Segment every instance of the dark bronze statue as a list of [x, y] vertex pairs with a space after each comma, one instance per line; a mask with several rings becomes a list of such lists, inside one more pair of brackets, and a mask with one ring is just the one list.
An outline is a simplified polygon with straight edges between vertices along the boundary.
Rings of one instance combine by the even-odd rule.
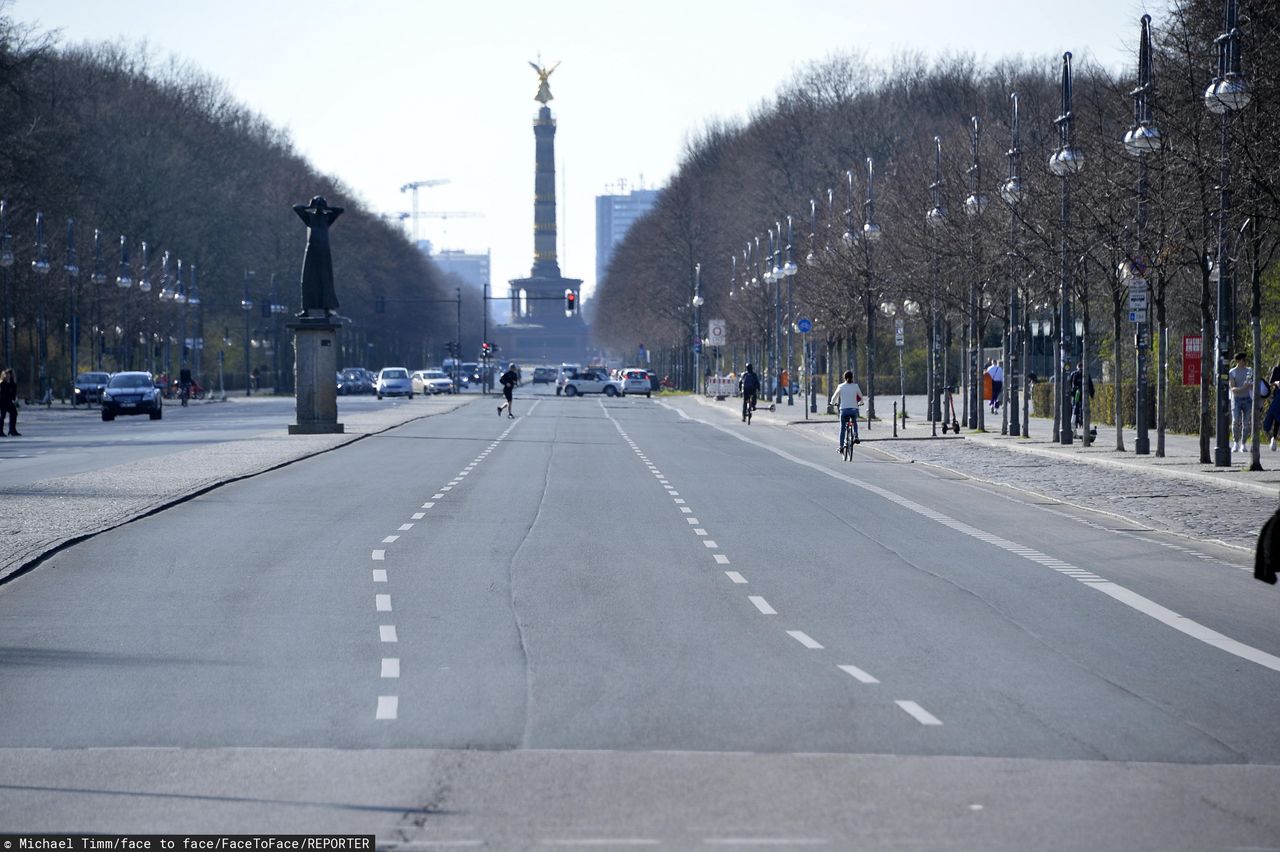
[[301, 278], [302, 292], [302, 311], [297, 315], [301, 317], [313, 316], [312, 311], [323, 311], [325, 317], [340, 306], [336, 297], [328, 229], [342, 212], [343, 208], [329, 207], [323, 196], [314, 196], [308, 205], [293, 205], [294, 211], [307, 226], [308, 231]]

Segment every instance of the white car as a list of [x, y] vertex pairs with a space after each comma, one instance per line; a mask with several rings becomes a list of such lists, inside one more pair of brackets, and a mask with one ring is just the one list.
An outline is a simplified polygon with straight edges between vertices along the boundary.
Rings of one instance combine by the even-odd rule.
[[596, 370], [576, 371], [569, 374], [564, 381], [563, 394], [570, 397], [588, 393], [603, 393], [608, 396], [620, 396], [623, 392], [623, 386], [622, 381], [610, 378], [604, 369]]
[[412, 374], [411, 381], [414, 392], [433, 395], [443, 393], [454, 394], [454, 387], [452, 379], [441, 370], [419, 370]]
[[565, 386], [566, 382], [571, 375], [582, 369], [577, 365], [562, 363], [558, 369], [556, 380], [556, 394], [561, 395]]
[[414, 392], [408, 369], [401, 367], [394, 368], [384, 368], [379, 372], [375, 388], [376, 398], [381, 399], [385, 396], [405, 396], [412, 400]]
[[619, 372], [619, 378], [622, 383], [622, 394], [643, 394], [647, 397], [651, 397], [652, 389], [650, 377], [646, 370], [639, 368], [625, 368]]

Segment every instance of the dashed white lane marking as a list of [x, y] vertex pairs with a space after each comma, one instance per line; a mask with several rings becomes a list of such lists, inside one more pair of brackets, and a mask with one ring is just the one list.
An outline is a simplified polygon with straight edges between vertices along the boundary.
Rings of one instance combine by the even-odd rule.
[[411, 515], [412, 520], [422, 520], [425, 516], [425, 512], [418, 512]]
[[747, 596], [760, 613], [767, 615], [777, 615], [776, 611], [767, 601], [764, 597], [756, 595]]
[[372, 551], [372, 561], [384, 561], [386, 551], [381, 549], [377, 549]]
[[739, 572], [733, 571], [726, 571], [725, 574], [734, 584], [747, 584], [748, 582]]
[[[986, 541], [996, 547], [1040, 564], [1052, 558], [1029, 547], [983, 531], [886, 489], [828, 468], [706, 420], [692, 417], [674, 406], [660, 402], [664, 406], [680, 415], [683, 419], [697, 422], [798, 465], [872, 493], [892, 503], [972, 538]], [[1120, 585], [1100, 578], [1077, 580], [1081, 585], [1099, 590], [1116, 600], [1189, 636], [1234, 655], [1280, 673], [1280, 657], [1229, 638], [1191, 619], [1178, 615], [1157, 603]], [[1076, 567], [1057, 559], [1066, 568]]]
[[442, 492], [447, 492], [451, 490], [452, 490], [453, 486], [449, 485], [440, 488], [441, 493]]
[[406, 523], [399, 526], [399, 531], [408, 531], [412, 529], [414, 525], [413, 523]]
[[822, 645], [802, 631], [796, 630], [789, 630], [787, 633], [807, 648], [812, 649], [824, 649]]
[[400, 678], [400, 662], [399, 658], [382, 658], [381, 665], [380, 677], [386, 679]]
[[872, 684], [879, 683], [878, 679], [861, 669], [855, 666], [847, 664], [838, 665], [838, 668], [847, 673], [859, 681], [866, 684]]
[[685, 500], [680, 498], [675, 498], [674, 503], [678, 505], [683, 504], [687, 503], [686, 502]]
[[680, 511], [683, 513], [692, 513], [693, 509], [686, 507], [680, 507]]
[[691, 525], [696, 525], [701, 522], [696, 518], [690, 517], [685, 520]]
[[376, 715], [376, 720], [394, 720], [397, 718], [398, 706], [398, 696], [378, 696]]
[[436, 500], [443, 499], [444, 495], [443, 493], [437, 493], [432, 496], [432, 500]]
[[696, 535], [701, 536], [705, 536], [708, 534], [706, 530], [702, 528], [695, 528], [693, 531]]
[[710, 549], [718, 548], [718, 544], [713, 540], [708, 539], [703, 541], [704, 546]]
[[730, 564], [730, 561], [728, 557], [722, 554], [715, 554], [714, 557], [715, 561], [719, 564]]
[[904, 700], [896, 700], [895, 703], [902, 709], [923, 725], [935, 726], [943, 724], [941, 720], [931, 714], [914, 701]]
[[425, 509], [429, 509], [433, 507], [435, 505], [434, 502], [427, 502], [423, 504], [421, 508]]
[[384, 643], [394, 643], [398, 642], [395, 625], [379, 625], [380, 641]]
[[397, 535], [389, 535], [382, 540], [382, 543], [393, 543], [398, 540], [399, 536]]
[[378, 583], [387, 583], [387, 571], [384, 569], [375, 569], [372, 571], [373, 577], [373, 582]]
[[550, 838], [540, 841], [541, 846], [587, 847], [650, 846], [660, 845], [660, 841], [655, 839], [641, 838], [613, 838], [602, 837], [598, 838]]
[[376, 611], [381, 612], [388, 612], [392, 611], [391, 600], [391, 596], [388, 594], [379, 594], [375, 596], [375, 603]]

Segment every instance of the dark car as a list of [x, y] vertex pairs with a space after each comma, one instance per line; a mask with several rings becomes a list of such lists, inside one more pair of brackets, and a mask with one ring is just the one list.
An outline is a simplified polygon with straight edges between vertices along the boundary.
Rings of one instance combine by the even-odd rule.
[[105, 372], [86, 372], [77, 376], [74, 384], [73, 397], [73, 406], [83, 403], [88, 404], [101, 402], [103, 392], [109, 382], [110, 374]]
[[348, 395], [371, 394], [375, 393], [375, 377], [363, 368], [350, 368], [339, 372], [337, 382], [337, 394], [342, 395]]
[[555, 367], [535, 367], [532, 380], [533, 384], [551, 384], [555, 382], [557, 371]]
[[157, 388], [151, 374], [147, 372], [120, 372], [112, 375], [103, 393], [101, 401], [101, 416], [103, 421], [112, 421], [118, 415], [148, 414], [151, 420], [162, 419], [163, 401], [163, 393], [161, 388]]

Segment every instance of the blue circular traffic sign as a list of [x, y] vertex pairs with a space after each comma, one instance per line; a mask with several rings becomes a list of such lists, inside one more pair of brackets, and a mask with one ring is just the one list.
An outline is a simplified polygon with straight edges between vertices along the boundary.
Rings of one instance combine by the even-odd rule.
[[802, 333], [809, 333], [812, 329], [812, 321], [807, 318], [802, 318], [798, 320], [797, 325], [798, 330]]

